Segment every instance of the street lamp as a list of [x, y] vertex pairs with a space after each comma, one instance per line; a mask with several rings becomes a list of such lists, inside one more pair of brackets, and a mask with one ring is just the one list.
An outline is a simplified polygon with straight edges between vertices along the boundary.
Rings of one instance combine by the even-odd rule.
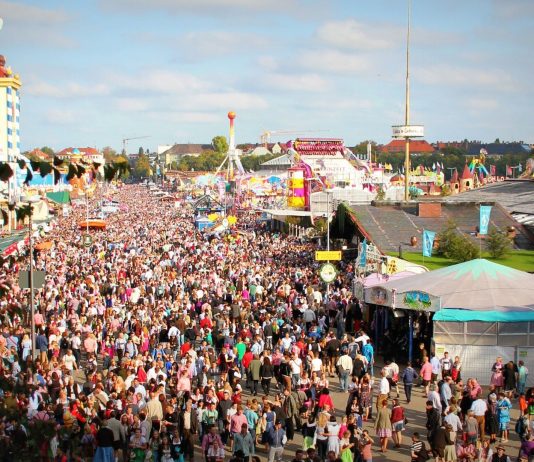
[[32, 355], [34, 362], [36, 358], [36, 346], [35, 323], [34, 287], [33, 272], [34, 272], [33, 257], [33, 223], [32, 219], [33, 215], [33, 204], [39, 202], [41, 198], [33, 196], [24, 201], [29, 207], [29, 278], [30, 300], [31, 331]]

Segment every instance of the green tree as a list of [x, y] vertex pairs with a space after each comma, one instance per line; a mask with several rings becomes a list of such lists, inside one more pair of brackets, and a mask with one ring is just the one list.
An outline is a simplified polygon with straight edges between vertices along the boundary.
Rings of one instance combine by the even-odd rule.
[[47, 156], [51, 158], [55, 155], [55, 151], [51, 148], [47, 146], [43, 146], [45, 147], [40, 148], [40, 152], [41, 151], [47, 155]]
[[377, 144], [375, 141], [371, 140], [364, 140], [359, 143], [350, 149], [354, 154], [361, 155], [366, 155], [367, 153], [367, 144], [371, 142], [373, 154], [375, 152]]
[[438, 253], [445, 257], [458, 262], [468, 261], [479, 257], [479, 249], [475, 246], [471, 240], [458, 231], [456, 223], [452, 220], [449, 220], [445, 228], [439, 233], [438, 238], [439, 242]]
[[138, 178], [142, 178], [150, 176], [151, 169], [149, 160], [148, 156], [142, 154], [137, 157], [134, 163], [133, 172], [134, 177]]
[[508, 237], [506, 233], [499, 229], [494, 227], [491, 227], [487, 236], [485, 240], [486, 247], [493, 259], [494, 258], [502, 258], [510, 251], [511, 247], [511, 241]]
[[228, 152], [228, 148], [229, 146], [226, 137], [219, 135], [220, 136], [215, 136], [212, 140], [212, 145], [215, 151], [222, 154], [222, 153], [226, 153]]

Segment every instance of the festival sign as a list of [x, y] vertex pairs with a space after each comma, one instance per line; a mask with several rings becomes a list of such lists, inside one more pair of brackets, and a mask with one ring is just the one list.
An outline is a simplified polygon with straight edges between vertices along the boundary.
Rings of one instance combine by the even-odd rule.
[[435, 312], [440, 310], [441, 306], [441, 301], [440, 297], [437, 297], [422, 291], [415, 290], [401, 293], [394, 294], [393, 307], [397, 309], [406, 309], [420, 311]]
[[392, 306], [392, 299], [390, 291], [382, 287], [378, 286], [376, 286], [365, 289], [365, 297], [364, 299], [366, 303], [385, 306]]
[[399, 125], [397, 126], [392, 126], [393, 135], [391, 136], [394, 138], [407, 138], [424, 137], [424, 126], [420, 125]]

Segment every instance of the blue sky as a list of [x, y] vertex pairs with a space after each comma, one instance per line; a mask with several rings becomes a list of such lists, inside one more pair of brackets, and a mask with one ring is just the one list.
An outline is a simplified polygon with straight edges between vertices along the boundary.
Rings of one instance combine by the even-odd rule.
[[[123, 137], [147, 136], [151, 138], [131, 142], [130, 151], [136, 151], [140, 144], [153, 150], [158, 144], [209, 142], [214, 135], [228, 134], [226, 112], [236, 110], [236, 142], [256, 142], [263, 130], [321, 130], [316, 136], [343, 137], [349, 145], [367, 139], [388, 143], [392, 125], [403, 123], [404, 103], [406, 0], [152, 0], [0, 1], [0, 16], [5, 20], [0, 35], [0, 52], [6, 56], [8, 64], [22, 78], [21, 141], [23, 150], [45, 145], [60, 149], [66, 146], [111, 146], [120, 150]], [[534, 37], [534, 2], [530, 0], [413, 0], [412, 35], [412, 123], [425, 124], [427, 141], [469, 139], [492, 141], [496, 138], [534, 142], [532, 130], [534, 92], [531, 81], [534, 67], [530, 52]], [[292, 136], [286, 135], [276, 139], [284, 141]]]

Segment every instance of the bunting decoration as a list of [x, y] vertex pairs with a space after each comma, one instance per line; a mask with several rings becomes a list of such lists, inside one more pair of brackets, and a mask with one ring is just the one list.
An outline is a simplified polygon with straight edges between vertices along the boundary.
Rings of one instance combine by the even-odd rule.
[[[34, 177], [34, 173], [38, 173], [43, 178], [50, 174], [54, 175], [53, 176], [54, 185], [57, 185], [61, 179], [62, 172], [66, 167], [67, 171], [66, 180], [69, 181], [76, 177], [80, 178], [87, 172], [87, 168], [91, 169], [90, 171], [92, 178], [96, 178], [101, 164], [96, 162], [89, 163], [82, 160], [77, 163], [68, 163], [63, 159], [56, 156], [50, 161], [40, 161], [30, 160], [29, 162], [22, 158], [18, 159], [16, 163], [21, 170], [26, 170], [26, 176], [23, 185], [30, 186]], [[131, 171], [130, 165], [126, 162], [114, 162], [104, 167], [104, 179], [109, 182], [119, 178]], [[15, 173], [12, 167], [7, 162], [0, 162], [0, 181], [7, 182]]]

